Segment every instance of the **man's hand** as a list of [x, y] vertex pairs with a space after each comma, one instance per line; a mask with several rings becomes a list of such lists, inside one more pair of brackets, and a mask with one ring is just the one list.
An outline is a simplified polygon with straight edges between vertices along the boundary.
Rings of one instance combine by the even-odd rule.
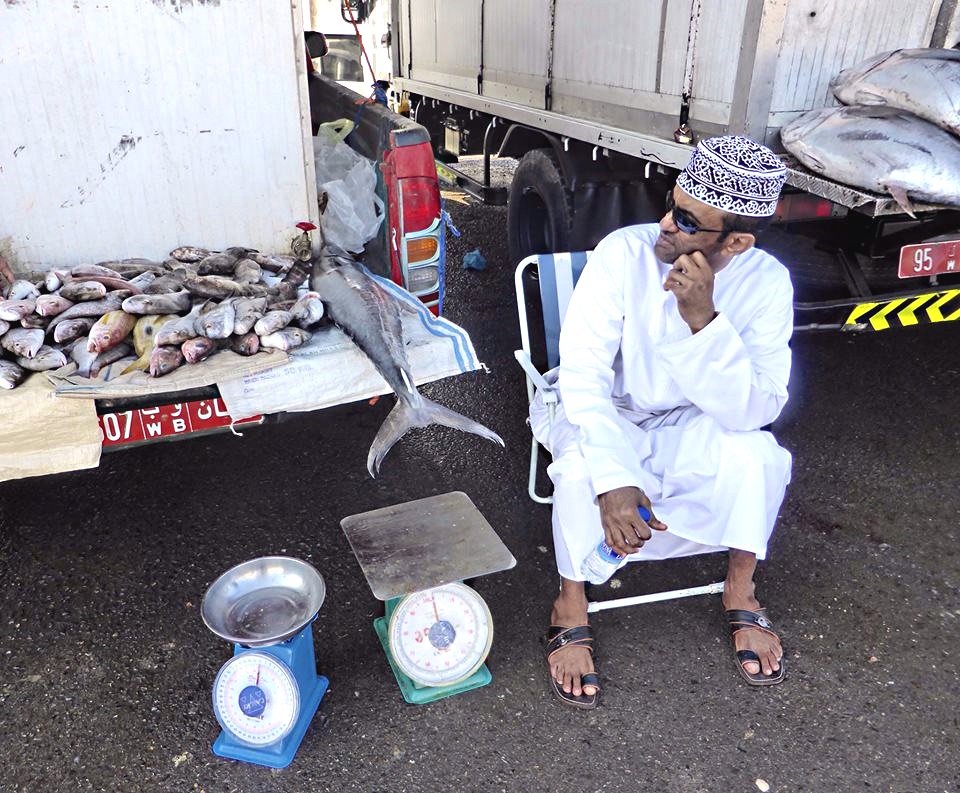
[[[652, 504], [644, 492], [635, 487], [623, 487], [599, 495], [598, 500], [601, 513], [601, 520], [607, 544], [618, 553], [625, 555], [634, 553], [652, 536], [651, 529], [664, 530], [668, 527], [653, 515]], [[648, 509], [652, 517], [647, 523], [641, 518], [637, 508], [641, 505]]]
[[713, 319], [716, 313], [713, 301], [714, 274], [702, 252], [695, 251], [689, 254], [684, 254], [678, 257], [666, 277], [663, 288], [675, 295], [680, 315], [688, 325], [693, 333], [697, 333]]
[[8, 284], [12, 284], [16, 279], [11, 269], [4, 258], [0, 255], [0, 285], [1, 287], [4, 281]]

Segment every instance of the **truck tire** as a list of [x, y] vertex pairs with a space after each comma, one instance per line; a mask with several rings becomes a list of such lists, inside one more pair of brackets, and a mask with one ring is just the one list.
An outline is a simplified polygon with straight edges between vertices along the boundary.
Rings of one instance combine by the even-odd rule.
[[555, 155], [550, 148], [530, 150], [520, 159], [511, 182], [508, 199], [508, 242], [510, 254], [514, 264], [530, 254], [568, 251], [573, 221], [572, 197]]

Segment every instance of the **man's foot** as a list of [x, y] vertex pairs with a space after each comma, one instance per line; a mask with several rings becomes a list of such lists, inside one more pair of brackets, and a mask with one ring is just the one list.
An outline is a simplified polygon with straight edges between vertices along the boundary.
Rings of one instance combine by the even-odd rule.
[[782, 682], [784, 675], [781, 642], [771, 623], [753, 593], [752, 582], [748, 591], [739, 590], [735, 587], [725, 590], [722, 597], [723, 607], [730, 625], [738, 667], [745, 680], [754, 685], [767, 685]]
[[599, 680], [596, 675], [592, 656], [593, 640], [588, 624], [586, 599], [583, 583], [563, 579], [560, 593], [554, 602], [551, 614], [547, 654], [550, 673], [556, 685], [557, 694], [566, 702], [584, 707], [595, 707], [599, 686]]

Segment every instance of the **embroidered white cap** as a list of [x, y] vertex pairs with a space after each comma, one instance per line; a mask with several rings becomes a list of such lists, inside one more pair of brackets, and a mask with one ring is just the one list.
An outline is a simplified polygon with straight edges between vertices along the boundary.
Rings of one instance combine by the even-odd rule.
[[690, 196], [706, 204], [733, 214], [754, 217], [764, 217], [774, 215], [780, 193], [787, 176], [785, 165], [770, 149], [743, 136], [719, 136], [701, 140], [697, 145], [687, 165], [678, 178], [677, 186]]

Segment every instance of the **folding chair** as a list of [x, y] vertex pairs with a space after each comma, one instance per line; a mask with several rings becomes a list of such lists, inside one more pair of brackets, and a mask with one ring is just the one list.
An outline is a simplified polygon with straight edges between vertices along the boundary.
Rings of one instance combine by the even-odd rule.
[[[530, 326], [527, 310], [524, 277], [529, 268], [535, 267], [538, 274], [540, 300], [543, 316], [543, 328], [546, 351], [547, 370], [559, 365], [559, 343], [560, 329], [575, 285], [588, 261], [591, 251], [531, 255], [521, 261], [515, 270], [515, 286], [521, 338], [521, 349], [514, 352], [515, 357], [525, 373], [528, 402], [532, 402], [538, 389], [548, 410], [550, 422], [554, 420], [559, 394], [558, 387], [547, 382], [532, 362]], [[589, 603], [588, 612], [705, 594], [718, 594], [723, 592], [724, 581], [701, 586]], [[533, 501], [542, 504], [553, 504], [552, 494], [541, 495], [536, 491], [540, 444], [534, 436], [531, 442], [531, 454], [528, 482], [528, 494]]]

